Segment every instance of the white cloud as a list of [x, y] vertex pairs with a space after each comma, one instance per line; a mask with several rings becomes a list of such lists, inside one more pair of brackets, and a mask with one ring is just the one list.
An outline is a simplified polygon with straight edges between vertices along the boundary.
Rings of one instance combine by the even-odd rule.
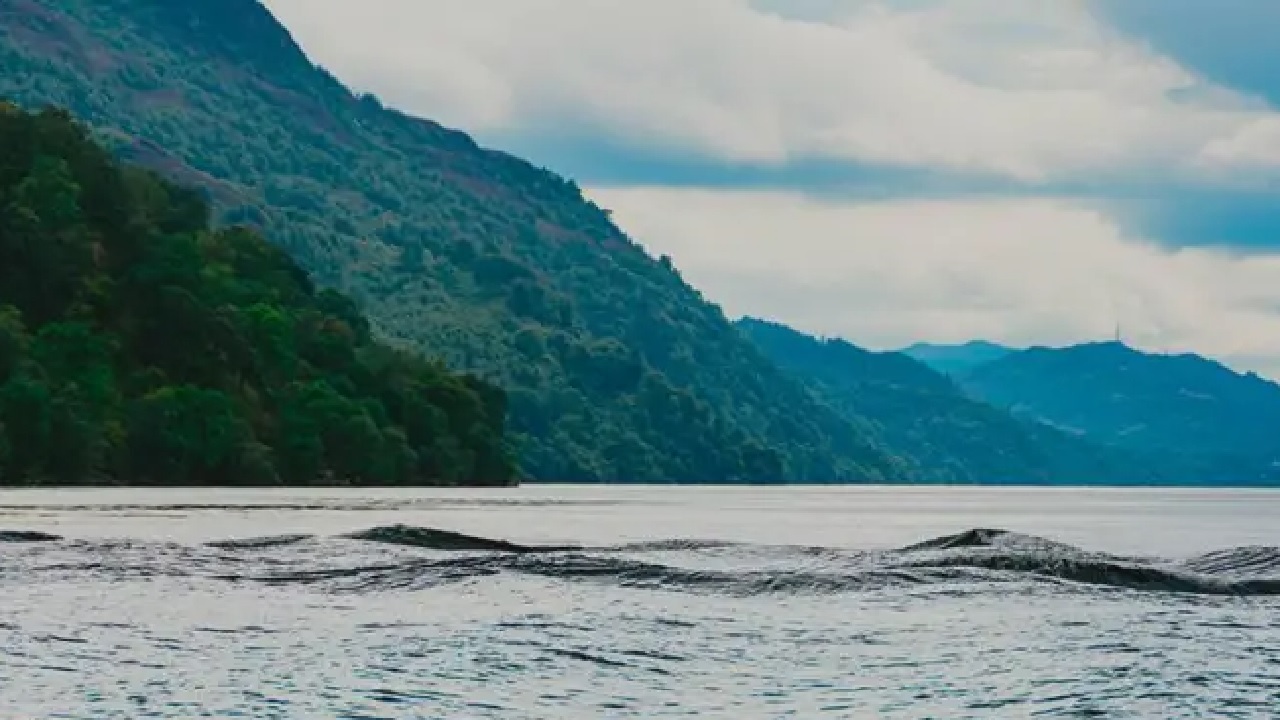
[[1256, 116], [1246, 99], [1204, 84], [1179, 65], [1113, 33], [1088, 14], [1081, 3], [1052, 0], [956, 0], [898, 5], [865, 0], [811, 0], [782, 15], [783, 3], [741, 0], [369, 0], [268, 0], [315, 58], [350, 81], [402, 107], [480, 132], [593, 134], [654, 151], [692, 153], [723, 161], [781, 163], [806, 159], [853, 160], [993, 173], [1033, 181], [1088, 173], [1181, 167], [1216, 139], [1230, 136]]
[[1059, 344], [1111, 338], [1118, 321], [1129, 343], [1153, 351], [1195, 351], [1219, 357], [1236, 366], [1280, 377], [1280, 255], [1244, 256], [1209, 250], [1170, 250], [1125, 235], [1109, 217], [1090, 207], [1063, 200], [825, 202], [790, 193], [633, 188], [592, 191], [592, 195], [655, 253], [671, 253], [689, 280], [722, 303], [728, 313], [770, 316], [814, 333], [839, 336], [873, 347], [894, 348], [919, 340], [957, 342], [980, 338], [1017, 344]]
[[1245, 168], [1262, 169], [1270, 167], [1280, 167], [1280, 115], [1260, 115], [1253, 121], [1240, 127], [1233, 133], [1213, 140], [1203, 148], [1197, 159], [1202, 164], [1209, 167], [1225, 170]]

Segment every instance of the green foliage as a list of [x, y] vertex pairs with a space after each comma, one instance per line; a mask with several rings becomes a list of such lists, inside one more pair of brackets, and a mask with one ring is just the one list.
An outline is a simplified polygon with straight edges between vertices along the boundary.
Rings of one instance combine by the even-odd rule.
[[17, 309], [11, 306], [0, 306], [0, 382], [6, 382], [18, 367], [28, 351], [30, 340], [20, 314]]
[[[669, 259], [656, 261], [615, 227], [606, 212], [583, 197], [578, 185], [502, 153], [482, 149], [463, 134], [389, 110], [369, 96], [357, 97], [309, 61], [257, 0], [27, 0], [0, 26], [0, 93], [28, 106], [64, 105], [94, 126], [115, 152], [208, 193], [222, 221], [256, 223], [324, 286], [343, 289], [368, 312], [376, 335], [499, 383], [511, 392], [511, 426], [523, 471], [536, 479], [566, 481], [874, 481], [902, 479], [904, 467], [859, 427], [822, 404], [741, 338], [719, 310], [683, 281]], [[211, 383], [223, 366], [278, 382], [296, 360], [282, 354], [277, 321], [222, 311], [190, 283], [208, 249], [175, 245], [146, 272], [150, 302], [164, 317], [137, 319], [147, 362], [173, 364], [185, 382]], [[448, 439], [431, 440], [432, 450], [411, 461], [417, 467], [484, 465], [494, 455], [474, 449], [487, 435], [453, 424]], [[341, 311], [346, 328], [304, 324], [311, 334], [293, 346], [327, 369], [350, 362], [343, 336], [366, 332]], [[202, 206], [183, 196], [149, 204], [145, 220], [172, 233], [202, 225]], [[178, 326], [211, 352], [167, 357], [159, 339]], [[276, 349], [250, 357], [226, 341], [237, 328]], [[231, 269], [288, 274], [280, 262], [264, 254]], [[314, 442], [300, 438], [290, 457], [302, 467], [317, 461]], [[44, 182], [55, 188], [61, 176], [51, 166]], [[440, 389], [421, 390], [419, 398], [435, 398]], [[294, 283], [272, 280], [269, 287], [294, 288]]]
[[53, 403], [51, 391], [45, 384], [25, 374], [12, 375], [0, 389], [0, 423], [4, 428], [9, 449], [7, 465], [0, 470], [0, 478], [9, 484], [31, 482], [42, 478], [49, 460], [56, 449], [51, 446], [53, 431]]
[[121, 167], [89, 139], [87, 131], [58, 110], [29, 114], [0, 110], [0, 265], [7, 281], [0, 285], [0, 480], [8, 484], [125, 481], [152, 484], [507, 484], [515, 470], [504, 443], [505, 396], [496, 387], [378, 344], [353, 301], [331, 290], [318, 292], [284, 253], [245, 228], [209, 229], [209, 213], [198, 196], [149, 174]]
[[[127, 454], [130, 477], [133, 481], [148, 484], [215, 484], [240, 481], [246, 477], [239, 461], [253, 441], [252, 431], [230, 396], [217, 390], [182, 385], [162, 387], [132, 402], [127, 421]], [[254, 480], [267, 481], [276, 479], [275, 473], [269, 472]], [[323, 467], [318, 465], [314, 470], [318, 475]]]

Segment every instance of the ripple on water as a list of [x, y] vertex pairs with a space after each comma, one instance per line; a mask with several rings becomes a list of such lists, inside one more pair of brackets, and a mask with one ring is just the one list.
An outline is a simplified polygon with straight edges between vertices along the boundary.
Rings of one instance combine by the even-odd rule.
[[1257, 547], [1218, 551], [1184, 561], [1112, 556], [999, 530], [976, 530], [881, 551], [671, 540], [596, 547], [522, 545], [423, 528], [389, 526], [337, 537], [286, 535], [191, 544], [0, 535], [0, 583], [7, 611], [0, 629], [0, 705], [20, 717], [462, 717], [484, 718], [663, 717], [1262, 717], [1280, 704], [1277, 550]]

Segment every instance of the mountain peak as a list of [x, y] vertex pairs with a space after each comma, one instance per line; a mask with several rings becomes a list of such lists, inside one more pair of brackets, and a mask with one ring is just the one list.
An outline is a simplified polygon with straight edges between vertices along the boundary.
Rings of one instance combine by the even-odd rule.
[[994, 361], [1016, 352], [1013, 348], [983, 340], [973, 340], [957, 345], [917, 343], [900, 351], [912, 357], [939, 372], [951, 375], [961, 375], [987, 363]]
[[200, 36], [206, 42], [213, 40], [228, 56], [254, 62], [266, 62], [310, 65], [289, 32], [259, 0], [184, 0], [180, 2], [165, 0], [149, 0], [168, 16], [174, 27]]
[[1024, 352], [1037, 353], [1061, 353], [1098, 358], [1113, 358], [1117, 359], [1135, 356], [1144, 356], [1153, 357], [1119, 340], [1099, 340], [1058, 347], [1046, 346], [1036, 346], [1029, 348]]

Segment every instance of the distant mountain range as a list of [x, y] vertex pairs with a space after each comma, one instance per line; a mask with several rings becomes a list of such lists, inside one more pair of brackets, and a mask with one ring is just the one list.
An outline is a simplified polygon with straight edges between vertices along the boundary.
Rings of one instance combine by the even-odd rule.
[[817, 397], [857, 423], [867, 427], [894, 455], [911, 461], [910, 476], [924, 482], [957, 483], [1083, 483], [1140, 484], [1169, 481], [1162, 468], [1140, 460], [1125, 451], [1108, 448], [1033, 420], [1025, 420], [968, 395], [956, 382], [906, 354], [870, 352], [842, 340], [814, 338], [776, 323], [750, 318], [738, 321], [738, 327], [774, 361], [806, 382]]
[[1061, 348], [1030, 348], [974, 367], [957, 379], [970, 395], [1025, 419], [1041, 422], [1097, 443], [1138, 453], [1153, 463], [1169, 464], [1182, 482], [1258, 484], [1280, 482], [1280, 386], [1254, 374], [1239, 374], [1216, 362], [1194, 354], [1162, 355], [1143, 353], [1116, 341]]
[[[1111, 482], [1141, 482], [1155, 475], [1162, 482], [1183, 484], [1280, 485], [1280, 385], [1251, 373], [1237, 373], [1215, 361], [1193, 354], [1169, 355], [1145, 353], [1118, 342], [1089, 343], [1059, 348], [1036, 347], [1022, 350], [982, 341], [953, 345], [914, 344], [900, 353], [869, 353], [838, 341], [821, 341], [797, 335], [782, 353], [776, 328], [766, 333], [751, 320], [740, 323], [779, 362], [805, 376], [829, 398], [834, 383], [845, 391], [843, 407], [876, 408], [865, 396], [869, 383], [909, 356], [931, 367], [935, 376], [916, 370], [911, 387], [930, 394], [932, 403], [919, 398], [910, 402], [900, 393], [896, 407], [922, 410], [937, 406], [941, 386], [937, 374], [945, 374], [952, 393], [1003, 417], [1015, 419], [1023, 434], [1009, 433], [1010, 426], [987, 422], [986, 443], [1025, 437], [1029, 427], [1037, 443], [1108, 461], [1107, 467], [1131, 477], [1099, 477]], [[797, 364], [797, 348], [803, 345], [826, 360], [820, 371], [813, 363]], [[938, 423], [932, 424], [934, 442], [942, 447], [954, 446], [955, 435], [939, 435]], [[889, 432], [884, 437], [891, 447], [901, 442], [901, 437]], [[910, 456], [928, 456], [920, 448], [903, 451]], [[978, 471], [988, 473], [989, 464], [979, 463]], [[960, 405], [951, 400], [952, 418]], [[1020, 457], [1005, 450], [1000, 458]], [[970, 431], [979, 426], [969, 422], [964, 427]], [[1043, 451], [1037, 458], [1055, 457]], [[1056, 480], [1060, 470], [1050, 469]]]

